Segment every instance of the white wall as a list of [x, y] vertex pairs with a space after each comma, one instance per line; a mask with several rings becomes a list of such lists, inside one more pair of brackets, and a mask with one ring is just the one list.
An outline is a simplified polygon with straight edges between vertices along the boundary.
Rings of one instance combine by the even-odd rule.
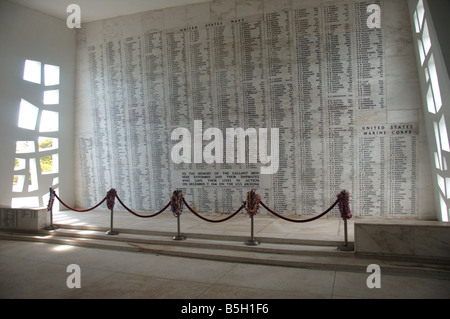
[[[449, 5], [447, 1], [422, 1], [424, 14], [422, 19], [418, 19], [416, 13], [420, 11], [419, 0], [408, 0], [410, 15], [412, 23], [412, 31], [414, 40], [423, 107], [423, 111], [425, 120], [431, 166], [431, 176], [433, 181], [434, 197], [436, 209], [436, 219], [443, 221], [450, 221], [450, 174], [448, 167], [450, 160], [450, 147], [447, 141], [450, 124], [450, 83], [448, 69], [448, 52], [449, 48], [448, 41], [448, 22], [443, 15], [448, 14]], [[429, 48], [423, 44], [429, 36]], [[428, 33], [426, 31], [425, 25], [427, 25]], [[418, 52], [420, 47], [422, 55]]]
[[[42, 195], [46, 194], [55, 176], [59, 177], [58, 185], [60, 193], [68, 203], [73, 203], [74, 196], [71, 190], [73, 179], [73, 112], [74, 98], [76, 30], [67, 28], [66, 22], [7, 1], [1, 1], [0, 6], [0, 145], [0, 205], [11, 205], [11, 197], [39, 196], [41, 205], [48, 205], [42, 199]], [[37, 135], [59, 138], [59, 173], [55, 175], [42, 175], [38, 168], [39, 190], [28, 193], [26, 180], [23, 193], [12, 192], [12, 186], [14, 171], [16, 140], [33, 140], [37, 142]], [[60, 66], [60, 104], [55, 106], [43, 106], [42, 96], [45, 85], [22, 81], [24, 64], [25, 59], [41, 61], [42, 65], [47, 64]], [[59, 112], [59, 133], [39, 133], [38, 125], [35, 131], [18, 128], [18, 118], [19, 104], [22, 98], [37, 106], [41, 111], [45, 109]], [[28, 164], [29, 158], [36, 158], [39, 168], [39, 157], [46, 153], [37, 153], [19, 156], [26, 159]]]

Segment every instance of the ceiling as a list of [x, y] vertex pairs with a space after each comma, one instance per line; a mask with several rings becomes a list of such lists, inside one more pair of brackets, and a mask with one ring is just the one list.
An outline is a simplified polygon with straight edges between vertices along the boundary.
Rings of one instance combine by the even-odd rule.
[[212, 0], [8, 0], [10, 1], [38, 11], [56, 17], [65, 21], [72, 11], [67, 12], [67, 7], [71, 4], [79, 4], [81, 13], [81, 22], [83, 23], [124, 15], [153, 10], [157, 10], [172, 7], [211, 1]]

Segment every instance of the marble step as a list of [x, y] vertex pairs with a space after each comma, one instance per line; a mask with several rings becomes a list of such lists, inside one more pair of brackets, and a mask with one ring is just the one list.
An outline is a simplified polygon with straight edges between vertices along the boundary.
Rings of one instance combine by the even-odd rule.
[[[192, 246], [206, 248], [244, 250], [246, 251], [250, 250], [291, 254], [306, 254], [310, 252], [327, 255], [345, 253], [336, 249], [344, 243], [340, 241], [309, 240], [278, 237], [271, 237], [257, 236], [255, 239], [262, 243], [258, 246], [248, 246], [243, 243], [248, 240], [250, 236], [208, 233], [182, 232], [186, 239], [181, 241], [172, 239], [176, 233], [164, 231], [129, 229], [114, 229], [120, 235], [105, 236], [105, 232], [110, 228], [86, 226], [76, 226], [58, 225], [59, 229], [55, 233], [70, 236], [103, 239], [107, 238], [119, 241], [130, 241], [144, 243], [152, 243], [185, 246]], [[349, 245], [354, 245], [350, 241]]]
[[[355, 256], [354, 252], [340, 251], [335, 246], [282, 243], [261, 242], [260, 246], [246, 246], [241, 239], [237, 240], [211, 238], [194, 238], [190, 237], [182, 241], [172, 240], [172, 234], [164, 233], [156, 234], [152, 233], [144, 235], [134, 230], [128, 231], [124, 230], [118, 235], [105, 235], [105, 229], [83, 229], [66, 228], [61, 228], [55, 231], [42, 231], [35, 233], [13, 232], [0, 232], [0, 239], [35, 241], [55, 244], [79, 246], [95, 248], [121, 250], [184, 257], [207, 259], [224, 261], [305, 268], [326, 270], [366, 272], [367, 266], [374, 263], [380, 266], [384, 274], [398, 274], [450, 279], [450, 266], [435, 265], [412, 262], [385, 260]], [[275, 237], [274, 242], [281, 241]]]
[[173, 233], [163, 233], [148, 232], [145, 234], [133, 231], [131, 233], [126, 230], [121, 230], [118, 235], [105, 235], [104, 230], [78, 230], [61, 228], [54, 232], [59, 236], [96, 239], [101, 240], [110, 240], [138, 244], [150, 244], [204, 249], [227, 250], [291, 255], [335, 256], [352, 254], [352, 252], [345, 252], [337, 249], [339, 242], [333, 243], [333, 245], [325, 245], [325, 243], [316, 244], [312, 242], [303, 241], [295, 243], [288, 239], [284, 240], [279, 238], [255, 238], [261, 243], [257, 246], [248, 246], [243, 243], [250, 238], [239, 236], [232, 236], [212, 235], [207, 237], [193, 233], [181, 233], [186, 236], [186, 240], [173, 240]]

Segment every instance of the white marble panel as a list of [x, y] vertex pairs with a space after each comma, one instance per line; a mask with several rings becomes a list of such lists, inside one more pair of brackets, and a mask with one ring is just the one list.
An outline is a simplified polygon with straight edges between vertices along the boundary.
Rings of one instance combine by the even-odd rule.
[[164, 29], [164, 11], [162, 10], [158, 10], [156, 11], [148, 11], [141, 14], [142, 26], [143, 31], [144, 33], [148, 31], [160, 31]]
[[46, 208], [23, 208], [17, 209], [6, 207], [0, 207], [0, 228], [11, 229], [33, 230], [37, 230], [42, 229], [50, 224], [50, 214]]
[[236, 0], [236, 14], [237, 18], [245, 17], [249, 16], [258, 15], [262, 15], [263, 13], [263, 0]]
[[418, 110], [393, 110], [387, 112], [387, 122], [391, 124], [394, 123], [414, 123], [418, 122]]
[[211, 21], [210, 16], [211, 18], [210, 9], [210, 4], [208, 3], [202, 3], [198, 4], [195, 4], [191, 6], [186, 7], [187, 25], [192, 26], [202, 26], [210, 22]]
[[216, 21], [223, 21], [230, 20], [236, 18], [236, 12], [235, 1], [225, 0], [217, 0], [212, 2], [210, 7], [211, 11], [211, 21], [215, 22]]
[[450, 226], [448, 223], [433, 221], [408, 221], [378, 221], [374, 222], [366, 221], [362, 222], [358, 221], [354, 223], [355, 231], [355, 250], [357, 254], [388, 256], [398, 256], [412, 258], [422, 258], [442, 260], [450, 260]]
[[169, 30], [185, 27], [187, 24], [187, 22], [186, 7], [182, 6], [184, 7], [179, 7], [167, 8], [163, 10], [164, 12], [164, 29], [168, 31]]
[[414, 255], [414, 234], [411, 228], [404, 226], [394, 226], [370, 224], [363, 224], [355, 223], [355, 249], [357, 253], [391, 255]]
[[414, 235], [415, 249], [415, 255], [419, 256], [428, 257], [441, 257], [450, 260], [450, 227], [443, 226], [441, 227], [416, 227]]

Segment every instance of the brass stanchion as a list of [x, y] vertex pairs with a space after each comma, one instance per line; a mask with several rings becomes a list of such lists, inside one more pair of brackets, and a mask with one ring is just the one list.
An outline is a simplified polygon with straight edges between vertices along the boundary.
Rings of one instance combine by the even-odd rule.
[[110, 224], [110, 230], [109, 230], [104, 234], [111, 235], [118, 235], [119, 233], [119, 232], [114, 230], [113, 227], [113, 208], [109, 211], [111, 211]]
[[115, 203], [116, 191], [113, 187], [109, 192], [108, 190], [106, 197], [108, 210], [109, 208], [111, 212], [110, 223], [110, 230], [105, 233], [108, 235], [117, 235], [120, 233], [113, 229], [113, 215], [114, 207]]
[[174, 240], [185, 240], [187, 236], [181, 235], [180, 228], [180, 217], [181, 213], [179, 214], [177, 214], [177, 235], [172, 238]]
[[251, 238], [244, 243], [245, 245], [250, 246], [258, 246], [260, 244], [259, 241], [255, 240], [254, 235], [254, 219], [252, 215], [251, 217]]
[[344, 244], [339, 246], [338, 245], [338, 250], [345, 251], [353, 251], [354, 249], [354, 245], [348, 243], [348, 236], [347, 223], [347, 219], [344, 219]]
[[53, 223], [53, 211], [54, 195], [54, 191], [52, 187], [50, 187], [49, 190], [50, 194], [49, 201], [47, 209], [50, 213], [50, 225], [44, 228], [46, 230], [56, 230], [60, 228], [56, 226]]

